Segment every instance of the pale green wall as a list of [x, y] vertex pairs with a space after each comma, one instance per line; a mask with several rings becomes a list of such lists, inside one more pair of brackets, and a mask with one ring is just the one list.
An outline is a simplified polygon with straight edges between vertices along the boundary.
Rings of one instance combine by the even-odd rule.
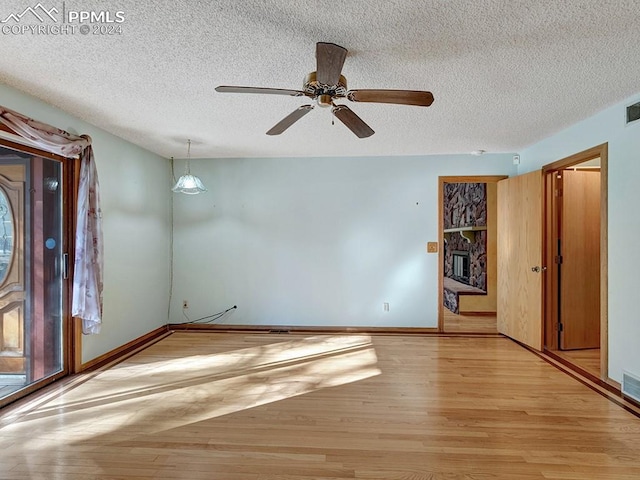
[[170, 173], [168, 161], [32, 97], [0, 83], [0, 104], [48, 124], [79, 134], [88, 134], [92, 137], [100, 183], [104, 226], [105, 269], [104, 274], [104, 315], [101, 335], [83, 336], [82, 354], [83, 362], [87, 362], [167, 323], [170, 259]]
[[[195, 196], [176, 196], [175, 201], [175, 290], [171, 319], [182, 322], [181, 300], [188, 299], [190, 318], [197, 318], [237, 305], [237, 311], [223, 320], [227, 323], [311, 326], [345, 326], [436, 327], [438, 307], [438, 254], [426, 254], [426, 242], [438, 240], [438, 177], [456, 175], [512, 175], [516, 173], [511, 154], [488, 154], [483, 156], [461, 155], [370, 157], [202, 159], [191, 162], [192, 172], [202, 178], [210, 192]], [[384, 302], [391, 304], [388, 313], [383, 310]]]
[[608, 272], [609, 376], [616, 381], [621, 382], [623, 369], [640, 376], [640, 349], [637, 342], [640, 338], [640, 324], [637, 298], [640, 285], [640, 252], [635, 241], [640, 232], [640, 215], [637, 210], [640, 179], [640, 121], [625, 125], [625, 110], [628, 105], [640, 101], [640, 94], [636, 95], [526, 149], [522, 152], [519, 172], [524, 173], [538, 169], [545, 165], [600, 144], [608, 143]]

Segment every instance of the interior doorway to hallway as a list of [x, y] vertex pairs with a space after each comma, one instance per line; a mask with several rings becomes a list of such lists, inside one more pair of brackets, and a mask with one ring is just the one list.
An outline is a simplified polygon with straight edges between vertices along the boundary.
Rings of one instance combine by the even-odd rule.
[[576, 368], [598, 379], [606, 380], [608, 376], [607, 357], [607, 207], [607, 145], [604, 144], [543, 167], [545, 189], [544, 196], [544, 263], [547, 269], [544, 288], [544, 347], [547, 352]]

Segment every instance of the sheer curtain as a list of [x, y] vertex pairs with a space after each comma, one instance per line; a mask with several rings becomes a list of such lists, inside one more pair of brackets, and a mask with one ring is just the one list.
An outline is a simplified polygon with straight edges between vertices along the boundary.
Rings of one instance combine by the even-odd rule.
[[82, 329], [84, 334], [99, 334], [102, 321], [103, 259], [103, 240], [98, 177], [90, 137], [86, 135], [78, 136], [32, 119], [0, 105], [0, 121], [18, 135], [27, 139], [43, 150], [66, 157], [80, 157], [81, 161], [77, 209], [73, 288], [72, 315], [82, 319]]

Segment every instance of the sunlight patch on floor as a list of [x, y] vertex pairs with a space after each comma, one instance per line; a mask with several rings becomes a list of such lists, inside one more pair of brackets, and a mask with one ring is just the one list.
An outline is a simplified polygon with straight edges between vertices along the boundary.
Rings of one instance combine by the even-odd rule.
[[[5, 433], [12, 431], [21, 436], [28, 430], [43, 432], [28, 445], [30, 450], [55, 447], [60, 441], [80, 443], [101, 435], [117, 431], [123, 438], [157, 432], [190, 424], [320, 390], [360, 381], [380, 374], [375, 351], [368, 335], [321, 335], [283, 341], [237, 350], [158, 361], [145, 362], [145, 356], [141, 355], [125, 362], [122, 366], [104, 371], [89, 381], [32, 410], [21, 419], [6, 427]], [[217, 346], [212, 340], [212, 350]]]

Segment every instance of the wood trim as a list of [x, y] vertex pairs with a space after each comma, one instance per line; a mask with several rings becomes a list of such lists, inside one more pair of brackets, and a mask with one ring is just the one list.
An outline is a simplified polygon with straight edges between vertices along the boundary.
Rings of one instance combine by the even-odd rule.
[[5, 397], [0, 400], [0, 410], [11, 404], [20, 400], [31, 401], [33, 398], [33, 394], [43, 390], [46, 387], [60, 380], [63, 380], [69, 378], [67, 372], [61, 371], [60, 373], [46, 378], [38, 382], [36, 382], [22, 389], [15, 393]]
[[599, 378], [594, 374], [581, 366], [574, 363], [569, 359], [561, 355], [559, 355], [553, 351], [545, 348], [543, 353], [569, 369], [595, 383], [611, 392], [621, 395], [621, 389]]
[[400, 327], [340, 327], [304, 326], [262, 325], [240, 325], [218, 324], [197, 324], [182, 323], [178, 324], [167, 324], [168, 331], [187, 331], [200, 332], [205, 331], [228, 332], [267, 333], [271, 333], [275, 334], [280, 333], [284, 334], [288, 333], [307, 334], [351, 334], [388, 335], [428, 335], [439, 334], [438, 328]]
[[65, 368], [68, 374], [77, 373], [81, 360], [81, 331], [78, 331], [78, 325], [76, 321], [71, 315], [72, 306], [74, 269], [75, 243], [77, 200], [77, 195], [79, 179], [80, 159], [65, 159], [63, 163], [63, 190], [68, 193], [63, 194], [63, 208], [65, 240], [62, 250], [68, 254], [68, 278], [64, 281], [63, 310], [65, 314], [64, 325], [64, 339], [66, 351]]
[[[623, 395], [620, 386], [617, 382], [600, 379], [594, 375], [551, 351], [547, 350], [540, 352], [530, 349], [535, 354], [547, 362], [560, 370], [610, 400], [617, 405], [629, 412], [640, 418], [640, 403]], [[521, 344], [523, 347], [528, 348], [527, 346]]]
[[491, 183], [496, 182], [510, 177], [507, 175], [466, 175], [464, 176], [439, 176], [439, 183]]
[[542, 351], [537, 350], [509, 337], [505, 337], [529, 351], [547, 363], [553, 366], [565, 374], [573, 378], [594, 391], [635, 416], [640, 418], [640, 403], [623, 395], [619, 386], [616, 382], [599, 379], [594, 375], [581, 368], [576, 368], [576, 365], [546, 349]]
[[[601, 381], [612, 382], [608, 375], [608, 143], [604, 143], [556, 161], [542, 167], [542, 171], [545, 176], [574, 165], [600, 157], [600, 195], [600, 221], [601, 225], [600, 244], [600, 344]], [[545, 249], [545, 258], [548, 262], [553, 255], [546, 250], [550, 247], [550, 232], [545, 231], [549, 227], [549, 219], [550, 209], [545, 205], [544, 232], [543, 236], [546, 240]], [[546, 329], [553, 326], [553, 321], [548, 321], [545, 315], [554, 313], [549, 311], [547, 295], [554, 295], [550, 289], [544, 289], [545, 320], [543, 323], [545, 327], [545, 341], [547, 337]], [[544, 199], [552, 199], [547, 194]], [[554, 344], [545, 346], [553, 348]], [[545, 181], [545, 187], [550, 186]], [[557, 340], [554, 347], [557, 348]]]
[[[25, 153], [27, 153], [41, 157], [50, 159], [62, 162], [67, 159], [65, 157], [55, 154], [26, 145], [21, 144], [10, 140], [5, 138], [0, 138], [0, 146], [7, 148]], [[12, 131], [6, 130], [13, 134], [15, 133]]]
[[545, 347], [554, 350], [558, 348], [558, 332], [556, 326], [558, 323], [558, 296], [553, 294], [558, 290], [558, 266], [554, 260], [554, 254], [553, 239], [557, 237], [558, 221], [556, 203], [554, 200], [556, 183], [556, 178], [555, 171], [543, 173], [544, 184], [543, 201], [544, 222], [543, 225], [543, 266], [547, 268], [543, 277], [543, 293], [545, 301], [543, 302], [544, 328], [543, 338]]
[[603, 149], [606, 153], [608, 143], [605, 143], [577, 153], [546, 165], [542, 167], [542, 170], [545, 174], [547, 172], [561, 170], [568, 167], [594, 159], [602, 155]]
[[438, 323], [437, 332], [444, 332], [444, 307], [443, 303], [444, 273], [444, 229], [443, 206], [444, 183], [495, 183], [509, 177], [505, 175], [481, 175], [479, 176], [439, 176], [438, 179], [438, 298]]
[[609, 357], [608, 328], [608, 144], [602, 144], [600, 148], [601, 167], [600, 171], [601, 175], [600, 180], [601, 184], [600, 191], [601, 195], [600, 200], [601, 217], [600, 246], [600, 309], [601, 321], [600, 332], [601, 336], [600, 355], [601, 378], [609, 380], [609, 368], [608, 355]]
[[77, 211], [79, 183], [81, 164], [79, 159], [73, 162], [73, 167], [68, 174], [72, 177], [69, 184], [70, 192], [70, 199], [69, 212], [70, 218], [68, 227], [69, 229], [69, 244], [68, 248], [69, 258], [69, 280], [68, 285], [69, 319], [70, 330], [69, 334], [70, 340], [70, 354], [69, 365], [71, 373], [76, 373], [81, 371], [82, 367], [82, 322], [79, 318], [71, 317], [75, 255], [75, 237], [77, 218], [75, 214]]
[[494, 312], [488, 311], [461, 311], [459, 315], [462, 316], [483, 316], [492, 317], [497, 315], [497, 312], [493, 311]]
[[70, 368], [72, 373], [79, 373], [82, 369], [82, 322], [80, 318], [73, 317], [71, 320], [71, 329], [70, 336], [72, 339], [72, 352]]
[[438, 304], [437, 311], [437, 332], [444, 332], [444, 251], [444, 221], [443, 217], [444, 199], [444, 183], [448, 183], [444, 180], [452, 177], [438, 177], [438, 235], [437, 239], [438, 247], [438, 285], [437, 300]]
[[538, 241], [540, 250], [539, 253], [539, 258], [541, 270], [539, 309], [539, 351], [544, 351], [545, 342], [545, 307], [546, 303], [545, 299], [546, 273], [544, 261], [545, 261], [545, 252], [544, 248], [545, 234], [545, 224], [546, 212], [544, 208], [545, 194], [545, 178], [544, 173], [540, 171], [539, 181], [540, 183], [540, 193], [539, 197], [540, 201], [540, 209], [538, 222], [540, 228]]
[[92, 360], [81, 365], [79, 372], [85, 372], [113, 365], [144, 349], [171, 334], [166, 325], [160, 327], [125, 344]]

